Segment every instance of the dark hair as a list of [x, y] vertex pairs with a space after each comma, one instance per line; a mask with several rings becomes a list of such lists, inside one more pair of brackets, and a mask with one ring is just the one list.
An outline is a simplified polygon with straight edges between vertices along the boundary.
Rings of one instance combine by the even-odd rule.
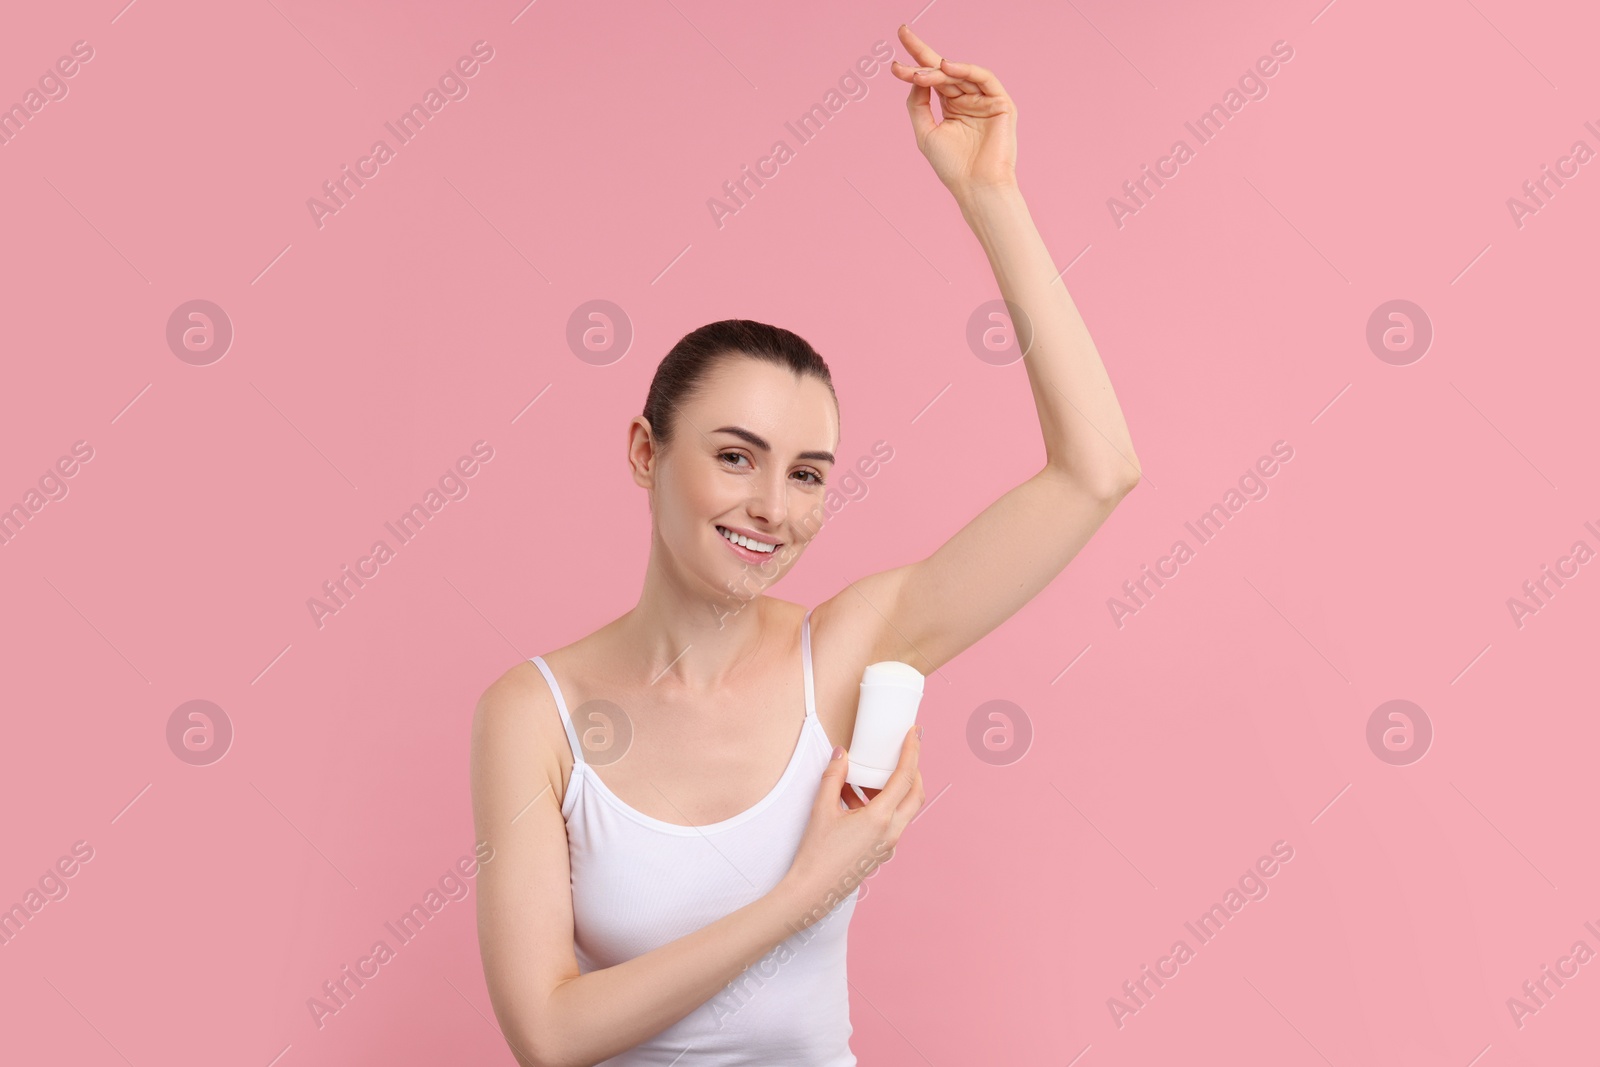
[[674, 434], [678, 408], [694, 394], [706, 377], [725, 360], [743, 355], [790, 368], [796, 375], [813, 375], [824, 382], [837, 403], [828, 365], [809, 343], [792, 331], [752, 320], [730, 319], [709, 323], [683, 336], [660, 362], [653, 377], [642, 414], [649, 422], [655, 443], [664, 449]]

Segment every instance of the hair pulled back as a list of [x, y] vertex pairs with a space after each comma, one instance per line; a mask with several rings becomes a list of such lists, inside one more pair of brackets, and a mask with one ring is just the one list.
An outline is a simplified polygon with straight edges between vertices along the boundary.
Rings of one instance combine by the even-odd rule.
[[653, 377], [642, 414], [649, 422], [656, 446], [664, 450], [675, 435], [678, 409], [691, 397], [715, 368], [728, 359], [744, 356], [786, 367], [798, 375], [811, 375], [823, 381], [838, 404], [828, 365], [809, 343], [792, 331], [752, 320], [730, 319], [709, 323], [683, 336], [660, 362]]

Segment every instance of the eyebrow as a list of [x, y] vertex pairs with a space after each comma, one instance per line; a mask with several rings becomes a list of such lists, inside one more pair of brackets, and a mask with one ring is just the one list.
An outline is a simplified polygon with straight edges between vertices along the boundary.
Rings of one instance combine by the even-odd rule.
[[[771, 445], [763, 438], [756, 434], [741, 427], [727, 426], [711, 431], [715, 433], [726, 433], [741, 438], [753, 446], [765, 452], [772, 452]], [[836, 462], [834, 453], [827, 451], [807, 451], [799, 453], [798, 458], [811, 460], [822, 461], [832, 464]]]

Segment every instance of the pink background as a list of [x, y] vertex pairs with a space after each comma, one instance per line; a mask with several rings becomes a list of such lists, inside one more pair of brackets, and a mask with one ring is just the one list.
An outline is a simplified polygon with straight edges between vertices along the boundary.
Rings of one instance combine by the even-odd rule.
[[[1023, 365], [990, 366], [966, 346], [968, 316], [999, 293], [976, 241], [912, 142], [901, 84], [884, 69], [804, 147], [783, 129], [906, 18], [942, 53], [992, 67], [1019, 104], [1021, 187], [1114, 380], [1147, 476], [1063, 575], [1010, 621], [929, 679], [923, 768], [931, 802], [863, 893], [851, 934], [853, 1045], [864, 1064], [1545, 1064], [1591, 1062], [1599, 1051], [1600, 961], [1591, 961], [1519, 1029], [1505, 1002], [1600, 924], [1594, 785], [1600, 565], [1591, 562], [1519, 629], [1506, 602], [1600, 523], [1594, 440], [1593, 261], [1600, 183], [1593, 161], [1519, 228], [1506, 202], [1600, 123], [1594, 13], [1578, 3], [1224, 4], [813, 5], [248, 2], [115, 1], [16, 8], [0, 37], [0, 104], [18, 100], [79, 39], [95, 54], [0, 152], [6, 216], [0, 506], [19, 502], [80, 439], [94, 455], [0, 552], [5, 724], [0, 904], [18, 901], [79, 840], [94, 856], [0, 953], [1, 1060], [85, 1064], [511, 1064], [484, 992], [470, 895], [451, 904], [320, 1031], [305, 1003], [472, 848], [467, 725], [482, 687], [519, 659], [566, 644], [634, 604], [646, 556], [649, 513], [623, 468], [623, 429], [669, 345], [704, 321], [745, 316], [796, 329], [830, 360], [842, 404], [844, 462], [887, 440], [894, 452], [774, 594], [813, 605], [859, 575], [922, 557], [1044, 459]], [[455, 100], [320, 229], [305, 205], [479, 39], [495, 51]], [[305, 605], [481, 439], [494, 458], [346, 607], [317, 627]], [[1295, 52], [1228, 126], [1119, 229], [1106, 206], [1280, 39]], [[1367, 747], [1367, 718], [1395, 697], [1423, 707], [1436, 734], [1420, 762], [1390, 766]], [[193, 298], [221, 305], [236, 333], [223, 359], [195, 367], [167, 347], [167, 318]], [[1367, 318], [1394, 298], [1420, 304], [1436, 333], [1423, 359], [1391, 366], [1366, 345]], [[236, 731], [225, 759], [194, 767], [167, 746], [168, 718], [195, 698], [217, 703]], [[635, 331], [625, 356], [594, 366], [567, 347], [568, 316], [594, 298], [616, 302]], [[1184, 529], [1280, 439], [1294, 458], [1203, 548]], [[1295, 854], [1213, 942], [1201, 946], [1184, 930], [1280, 840]], [[968, 721], [982, 703], [1018, 704], [1034, 738], [994, 766], [967, 745]], [[797, 155], [719, 230], [705, 202], [782, 137]], [[1183, 537], [1198, 551], [1138, 614], [1116, 625], [1106, 602]], [[1119, 1028], [1106, 1002], [1182, 937], [1196, 955]]]

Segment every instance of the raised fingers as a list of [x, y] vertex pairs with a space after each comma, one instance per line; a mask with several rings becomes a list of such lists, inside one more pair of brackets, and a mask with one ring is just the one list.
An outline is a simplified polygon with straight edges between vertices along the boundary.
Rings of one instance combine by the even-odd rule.
[[916, 140], [919, 146], [937, 124], [933, 118], [930, 100], [930, 91], [928, 86], [914, 83], [907, 96], [906, 105], [911, 119]]
[[[942, 64], [949, 62], [941, 57], [937, 51], [923, 41], [906, 25], [902, 24], [899, 28], [901, 42], [920, 66], [934, 73], [923, 75], [918, 84], [927, 84], [935, 88], [945, 97], [959, 94], [941, 86], [948, 85], [955, 86], [964, 92], [977, 94], [983, 92], [978, 85], [965, 79], [961, 73], [943, 68]], [[913, 74], [920, 68], [899, 64], [907, 70], [903, 75], [891, 67], [891, 71], [905, 80], [912, 80]], [[941, 73], [947, 77], [942, 80], [937, 77]]]
[[939, 68], [923, 68], [906, 65], [892, 60], [891, 72], [897, 77], [909, 82], [914, 86], [927, 87], [938, 92], [943, 96], [950, 97], [966, 94], [982, 95], [976, 84], [961, 81], [949, 75]]
[[923, 66], [938, 68], [941, 58], [937, 52], [924, 42], [905, 24], [901, 24], [898, 28], [898, 33], [902, 43], [910, 54]]
[[963, 63], [945, 59], [941, 62], [941, 70], [951, 77], [966, 84], [972, 85], [986, 96], [1007, 96], [1006, 92], [996, 76], [986, 68], [970, 63]]

